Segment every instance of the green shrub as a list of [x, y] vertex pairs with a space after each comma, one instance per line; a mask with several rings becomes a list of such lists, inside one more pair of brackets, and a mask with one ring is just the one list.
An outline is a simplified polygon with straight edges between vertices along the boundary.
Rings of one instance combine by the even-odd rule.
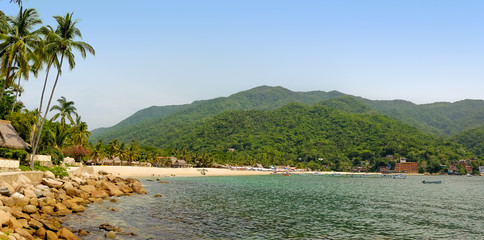
[[0, 148], [0, 157], [6, 158], [9, 159], [20, 160], [22, 163], [27, 157], [27, 151], [25, 150], [21, 150], [5, 148]]
[[[39, 171], [43, 171], [43, 172], [47, 171], [51, 171], [56, 177], [61, 177], [68, 176], [68, 174], [66, 168], [64, 168], [57, 166], [50, 168], [49, 167], [40, 165], [38, 162], [35, 162], [34, 165], [34, 170]], [[19, 168], [23, 171], [30, 171], [30, 167], [28, 166], [20, 165]]]

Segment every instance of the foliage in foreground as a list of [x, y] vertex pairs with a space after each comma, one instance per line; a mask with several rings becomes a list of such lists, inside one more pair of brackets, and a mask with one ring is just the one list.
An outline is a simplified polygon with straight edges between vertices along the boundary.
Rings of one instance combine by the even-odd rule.
[[[51, 171], [56, 177], [60, 177], [69, 176], [66, 169], [59, 166], [55, 166], [51, 168], [46, 166], [42, 166], [40, 165], [36, 162], [34, 165], [34, 170], [37, 171], [43, 171], [43, 172], [47, 171]], [[29, 166], [21, 165], [18, 167], [23, 171], [30, 171], [30, 167]]]

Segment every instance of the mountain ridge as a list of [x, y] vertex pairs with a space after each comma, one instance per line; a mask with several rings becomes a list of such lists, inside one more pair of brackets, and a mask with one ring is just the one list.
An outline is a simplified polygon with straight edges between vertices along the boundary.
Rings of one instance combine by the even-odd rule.
[[[326, 101], [326, 105], [333, 104], [332, 108], [354, 107], [362, 102], [366, 107], [359, 106], [354, 109], [346, 109], [346, 111], [374, 111], [382, 113], [392, 118], [416, 127], [427, 133], [442, 137], [448, 137], [465, 130], [483, 125], [480, 120], [484, 118], [484, 101], [471, 99], [461, 100], [453, 103], [445, 102], [439, 102], [419, 105], [405, 100], [371, 100], [360, 97], [348, 95], [337, 91], [323, 92], [325, 91], [295, 92], [279, 86], [274, 87], [268, 86], [260, 86], [251, 89], [235, 93], [227, 97], [220, 97], [212, 99], [195, 101], [190, 104], [162, 106], [154, 106], [140, 110], [119, 123], [111, 127], [93, 130], [91, 140], [97, 139], [116, 138], [127, 141], [132, 140], [139, 140], [143, 143], [146, 138], [143, 134], [150, 134], [146, 126], [155, 125], [162, 128], [178, 127], [184, 123], [190, 123], [213, 117], [226, 111], [241, 110], [273, 110], [294, 102], [309, 105]], [[165, 134], [170, 131], [166, 129], [162, 131], [156, 130], [158, 134]], [[351, 101], [351, 103], [344, 104], [344, 101]]]

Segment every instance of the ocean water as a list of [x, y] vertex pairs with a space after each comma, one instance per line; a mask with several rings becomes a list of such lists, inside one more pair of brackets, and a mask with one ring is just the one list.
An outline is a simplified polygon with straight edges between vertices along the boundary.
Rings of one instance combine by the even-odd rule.
[[[208, 177], [186, 177], [164, 178], [170, 184], [165, 184], [141, 179], [149, 194], [120, 198], [120, 202], [115, 203], [107, 202], [92, 205], [81, 216], [73, 215], [64, 218], [65, 226], [75, 230], [81, 228], [92, 233], [82, 239], [104, 239], [103, 231], [97, 227], [105, 222], [119, 227], [125, 232], [135, 232], [137, 236], [118, 235], [118, 239], [484, 239], [484, 177], [442, 176], [409, 176], [405, 179], [373, 178], [358, 178], [308, 175], [290, 176], [271, 175], [266, 176]], [[442, 180], [443, 184], [422, 184], [421, 180]], [[161, 193], [164, 197], [154, 198], [155, 193]], [[119, 212], [110, 211], [115, 207]]]

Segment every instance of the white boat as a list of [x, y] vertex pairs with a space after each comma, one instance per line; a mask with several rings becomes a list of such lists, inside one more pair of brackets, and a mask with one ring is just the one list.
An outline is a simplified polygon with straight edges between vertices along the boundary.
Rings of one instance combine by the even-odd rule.
[[392, 178], [395, 179], [406, 179], [406, 175], [404, 174], [395, 174], [397, 175], [392, 175]]

